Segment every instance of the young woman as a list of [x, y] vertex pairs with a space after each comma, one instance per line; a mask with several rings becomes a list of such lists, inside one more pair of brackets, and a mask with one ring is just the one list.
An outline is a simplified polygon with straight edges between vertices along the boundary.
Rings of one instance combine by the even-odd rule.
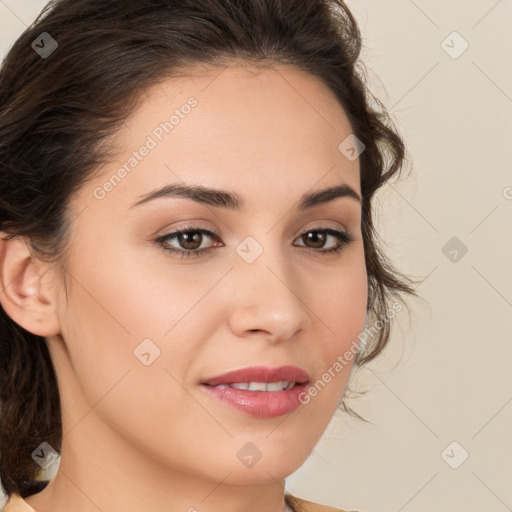
[[[285, 493], [285, 479], [304, 463], [338, 408], [356, 415], [343, 401], [352, 368], [375, 358], [385, 348], [396, 303], [412, 290], [409, 279], [397, 272], [378, 248], [373, 223], [372, 197], [379, 188], [402, 169], [405, 148], [381, 104], [372, 97], [357, 69], [361, 40], [355, 20], [341, 0], [55, 0], [14, 44], [3, 64], [0, 77], [0, 261], [1, 450], [0, 477], [9, 500], [4, 510], [48, 512], [278, 511], [334, 510]], [[58, 462], [58, 468], [49, 482], [41, 477]]]

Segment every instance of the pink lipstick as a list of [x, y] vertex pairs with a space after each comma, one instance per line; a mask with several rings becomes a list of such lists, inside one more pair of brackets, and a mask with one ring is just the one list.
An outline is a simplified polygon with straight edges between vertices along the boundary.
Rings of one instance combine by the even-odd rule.
[[294, 366], [285, 366], [274, 368], [259, 366], [233, 371], [207, 379], [201, 382], [201, 388], [211, 396], [249, 415], [260, 418], [268, 418], [275, 417], [290, 413], [300, 405], [299, 396], [306, 391], [310, 378], [306, 371]]

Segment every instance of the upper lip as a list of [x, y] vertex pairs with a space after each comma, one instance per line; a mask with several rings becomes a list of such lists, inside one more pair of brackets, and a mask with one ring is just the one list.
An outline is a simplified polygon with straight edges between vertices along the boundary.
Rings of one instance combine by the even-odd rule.
[[307, 372], [295, 366], [288, 365], [274, 368], [260, 366], [250, 367], [225, 373], [202, 381], [202, 384], [206, 384], [214, 386], [222, 384], [257, 382], [267, 383], [283, 381], [303, 383], [309, 382], [309, 376]]

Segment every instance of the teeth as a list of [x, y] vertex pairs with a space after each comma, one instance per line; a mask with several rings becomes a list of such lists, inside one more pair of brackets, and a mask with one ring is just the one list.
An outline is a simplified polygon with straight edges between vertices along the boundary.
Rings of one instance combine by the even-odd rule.
[[[250, 388], [251, 384], [252, 383], [234, 383], [228, 386], [237, 389], [247, 390]], [[260, 389], [264, 391], [265, 389], [265, 385], [263, 385], [263, 389]], [[256, 385], [256, 383], [253, 383], [253, 385]], [[255, 390], [253, 386], [252, 390]]]
[[250, 382], [247, 389], [251, 391], [267, 391], [267, 383]]
[[286, 389], [287, 383], [283, 382], [285, 381], [279, 381], [281, 382], [267, 383], [266, 387], [266, 391], [281, 391], [284, 389]]
[[280, 382], [264, 383], [257, 382], [239, 383], [234, 383], [229, 385], [225, 384], [218, 385], [214, 387], [221, 388], [231, 388], [254, 391], [280, 391], [293, 388], [295, 386], [295, 382], [291, 381], [278, 381]]

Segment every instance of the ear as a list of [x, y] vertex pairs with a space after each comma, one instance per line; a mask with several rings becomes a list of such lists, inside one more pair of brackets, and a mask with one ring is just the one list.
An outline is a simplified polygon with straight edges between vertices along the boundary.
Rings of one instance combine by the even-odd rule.
[[53, 336], [60, 333], [60, 324], [57, 313], [57, 293], [54, 285], [51, 281], [52, 273], [49, 266], [33, 256], [24, 238], [18, 236], [8, 240], [4, 239], [5, 233], [0, 231], [0, 303], [9, 317], [26, 330], [36, 335], [47, 337]]

